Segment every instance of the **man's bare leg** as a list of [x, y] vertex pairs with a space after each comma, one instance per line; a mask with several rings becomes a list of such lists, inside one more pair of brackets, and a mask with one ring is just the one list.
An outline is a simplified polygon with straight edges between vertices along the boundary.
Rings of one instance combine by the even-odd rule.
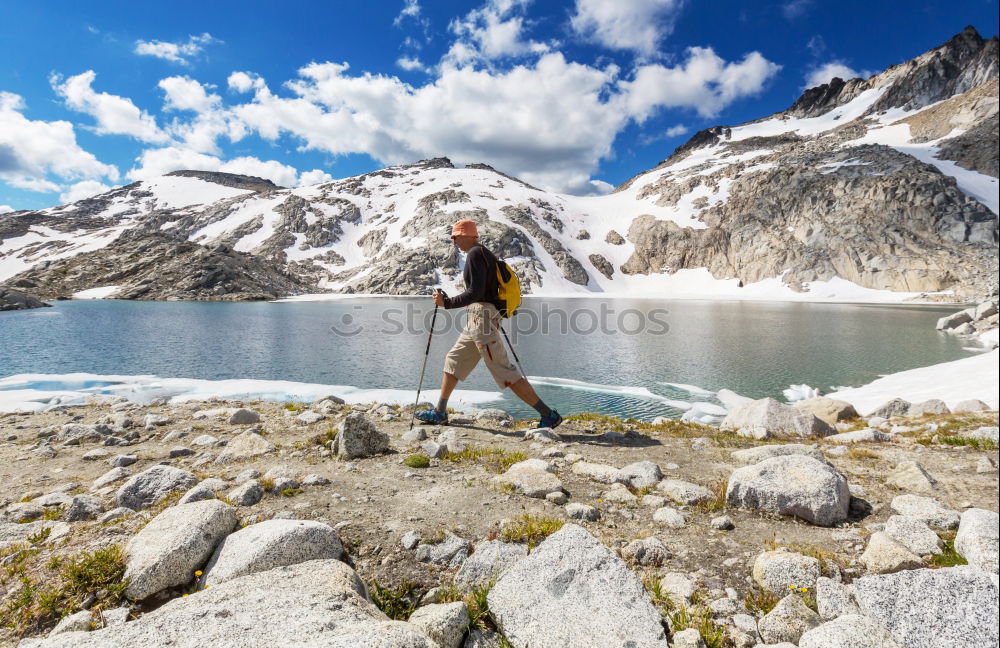
[[523, 401], [530, 406], [534, 406], [539, 401], [539, 397], [528, 380], [522, 377], [519, 381], [510, 386], [511, 391]]
[[444, 372], [442, 377], [439, 402], [437, 409], [444, 413], [447, 409], [447, 402], [458, 383], [459, 382], [456, 376], [447, 372]]
[[[510, 386], [511, 391], [527, 404], [537, 411], [542, 418], [553, 416], [553, 412], [541, 399], [537, 394], [530, 383], [526, 378], [522, 377], [519, 381]], [[555, 424], [562, 420], [560, 416]], [[554, 415], [558, 418], [558, 413]]]

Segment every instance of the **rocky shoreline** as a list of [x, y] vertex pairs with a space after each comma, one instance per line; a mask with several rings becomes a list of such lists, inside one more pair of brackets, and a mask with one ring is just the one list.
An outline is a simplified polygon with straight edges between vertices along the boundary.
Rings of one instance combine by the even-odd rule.
[[451, 428], [409, 428], [409, 410], [388, 404], [346, 405], [333, 395], [310, 404], [258, 402], [131, 403], [115, 396], [38, 413], [0, 415], [0, 480], [8, 487], [0, 498], [0, 646], [415, 646], [697, 646], [996, 646], [997, 552], [997, 413], [982, 402], [909, 404], [897, 398], [861, 417], [848, 405], [821, 396], [789, 405], [770, 399], [738, 403], [718, 427], [673, 420], [646, 423], [593, 415], [574, 416], [557, 430], [536, 429], [497, 410], [453, 414]]

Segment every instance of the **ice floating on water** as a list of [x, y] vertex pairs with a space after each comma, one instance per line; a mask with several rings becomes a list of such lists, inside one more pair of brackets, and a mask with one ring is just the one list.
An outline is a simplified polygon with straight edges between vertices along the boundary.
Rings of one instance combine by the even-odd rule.
[[663, 381], [656, 383], [658, 384], [671, 387], [685, 391], [693, 394], [706, 395], [714, 394], [714, 392], [705, 389], [698, 386], [680, 383], [662, 382]]
[[[140, 404], [146, 404], [156, 398], [162, 398], [172, 403], [212, 399], [255, 400], [309, 402], [324, 396], [335, 395], [350, 403], [383, 402], [405, 404], [412, 403], [416, 394], [414, 390], [396, 389], [366, 389], [348, 385], [330, 385], [274, 380], [237, 379], [217, 380], [174, 378], [163, 378], [153, 375], [103, 375], [84, 373], [68, 374], [19, 374], [0, 379], [0, 411], [42, 411], [56, 406], [85, 404], [89, 396], [100, 394], [121, 396]], [[499, 392], [468, 390], [457, 390], [452, 397], [452, 403], [472, 406], [501, 400], [502, 396]]]
[[788, 389], [783, 390], [783, 395], [788, 402], [793, 402], [801, 400], [806, 400], [820, 395], [820, 390], [817, 388], [813, 388], [806, 384], [796, 385], [792, 384]]
[[555, 377], [530, 376], [529, 379], [532, 384], [599, 393], [657, 401], [678, 409], [687, 410], [691, 408], [693, 404], [689, 402], [672, 399], [656, 394], [643, 387], [608, 385]]

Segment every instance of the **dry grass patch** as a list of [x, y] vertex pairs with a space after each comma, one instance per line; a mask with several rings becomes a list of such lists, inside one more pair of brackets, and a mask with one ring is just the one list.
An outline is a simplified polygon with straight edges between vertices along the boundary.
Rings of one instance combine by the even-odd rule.
[[442, 458], [446, 461], [457, 463], [474, 463], [482, 466], [489, 471], [497, 474], [505, 472], [512, 464], [528, 459], [527, 455], [521, 452], [507, 452], [497, 446], [470, 446], [458, 453], [448, 453]]
[[533, 548], [544, 539], [562, 528], [565, 521], [558, 518], [542, 515], [533, 515], [525, 513], [501, 530], [500, 537], [504, 542], [515, 542], [528, 544], [529, 549]]

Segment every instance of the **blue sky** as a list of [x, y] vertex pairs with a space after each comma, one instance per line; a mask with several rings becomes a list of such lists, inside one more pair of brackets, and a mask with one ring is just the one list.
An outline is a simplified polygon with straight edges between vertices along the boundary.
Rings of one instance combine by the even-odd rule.
[[457, 163], [485, 162], [547, 189], [575, 193], [600, 193], [661, 161], [700, 128], [752, 120], [788, 107], [806, 87], [834, 76], [869, 75], [939, 45], [971, 23], [985, 37], [996, 35], [998, 0], [876, 2], [793, 0], [766, 2], [655, 0], [489, 0], [481, 4], [424, 0], [283, 3], [217, 0], [156, 2], [1, 1], [0, 10], [0, 210], [43, 208], [183, 167], [261, 175], [288, 187], [348, 176], [391, 165], [445, 154]]

